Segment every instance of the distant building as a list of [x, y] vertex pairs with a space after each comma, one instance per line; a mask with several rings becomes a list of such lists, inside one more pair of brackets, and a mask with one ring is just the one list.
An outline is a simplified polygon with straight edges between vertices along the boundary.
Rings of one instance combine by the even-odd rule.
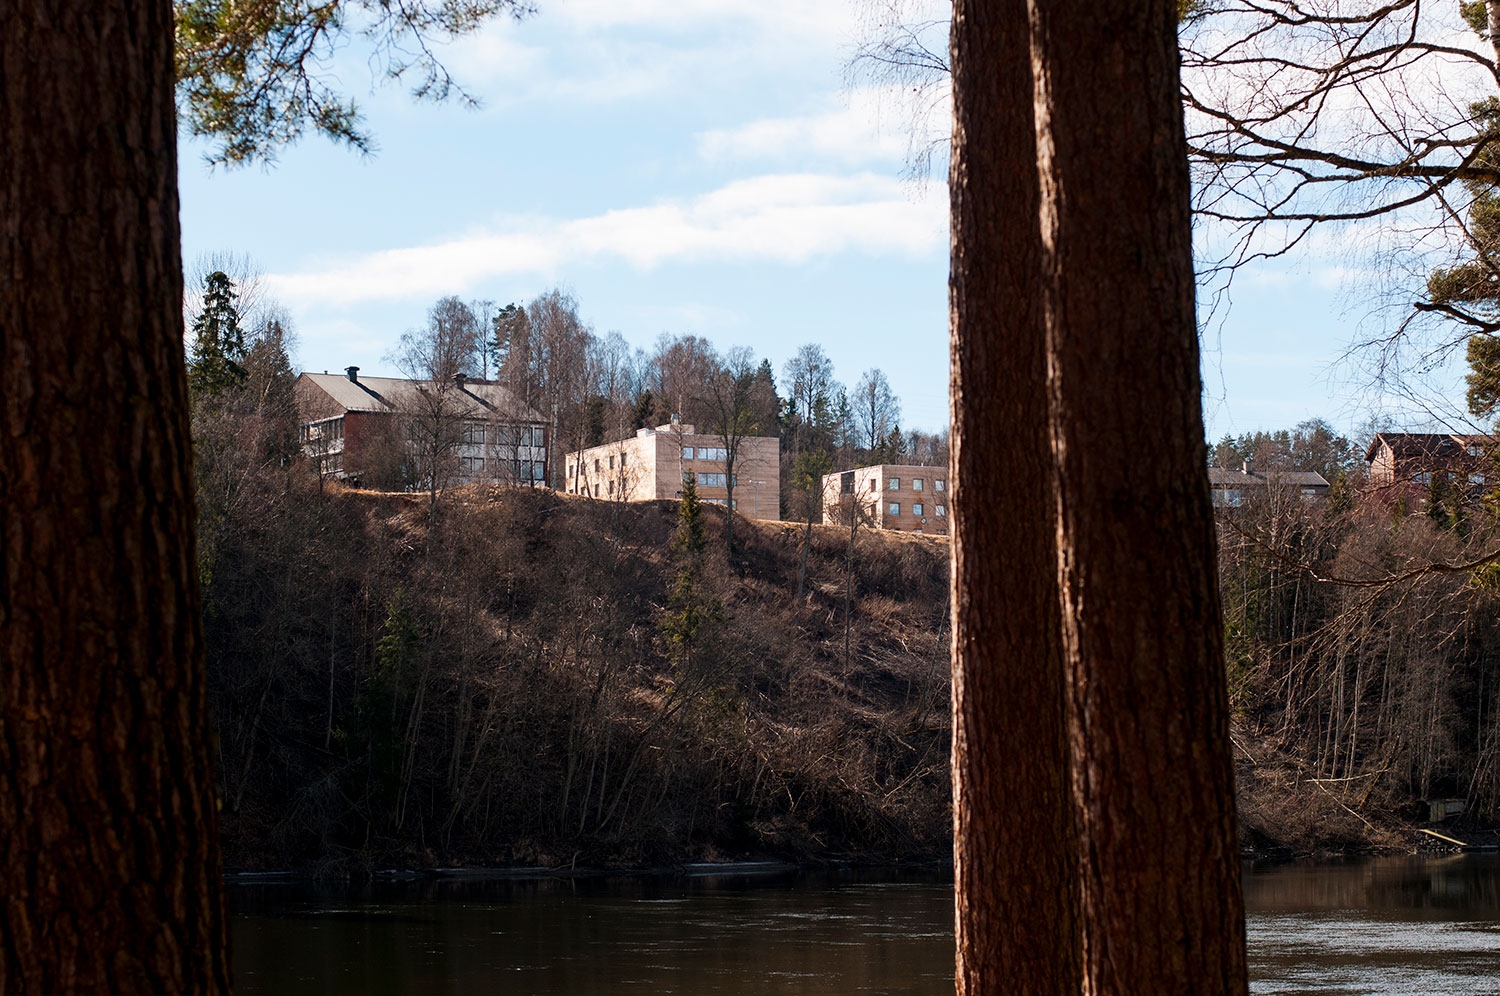
[[1497, 441], [1494, 436], [1478, 434], [1412, 433], [1381, 432], [1376, 434], [1366, 451], [1365, 460], [1370, 465], [1369, 478], [1371, 485], [1381, 487], [1406, 482], [1426, 486], [1435, 474], [1447, 474], [1451, 482], [1472, 488], [1484, 488], [1489, 472], [1490, 454], [1495, 451]]
[[497, 481], [539, 485], [545, 483], [548, 451], [547, 426], [542, 416], [497, 384], [459, 376], [438, 395], [430, 383], [397, 378], [359, 377], [358, 367], [347, 367], [344, 375], [302, 373], [294, 386], [302, 419], [299, 430], [303, 451], [324, 476], [357, 481], [379, 463], [410, 464], [422, 447], [416, 442], [424, 424], [440, 420], [445, 436], [445, 483]]
[[856, 503], [876, 528], [947, 536], [951, 494], [947, 468], [915, 465], [881, 464], [826, 475], [823, 479], [823, 521], [830, 524], [845, 523]]
[[[603, 500], [638, 501], [679, 498], [685, 476], [692, 474], [699, 499], [709, 503], [726, 504], [729, 499], [726, 443], [719, 435], [698, 433], [694, 426], [675, 422], [653, 428], [642, 428], [632, 437], [568, 453], [564, 461], [564, 492]], [[750, 518], [774, 520], [780, 519], [780, 463], [779, 440], [775, 437], [742, 437], [737, 444], [734, 464], [733, 499], [736, 511]]]
[[1312, 472], [1273, 470], [1268, 472], [1254, 472], [1248, 459], [1240, 470], [1232, 470], [1216, 467], [1209, 467], [1212, 502], [1215, 507], [1236, 507], [1275, 488], [1295, 489], [1305, 501], [1327, 496], [1331, 484], [1320, 474]]

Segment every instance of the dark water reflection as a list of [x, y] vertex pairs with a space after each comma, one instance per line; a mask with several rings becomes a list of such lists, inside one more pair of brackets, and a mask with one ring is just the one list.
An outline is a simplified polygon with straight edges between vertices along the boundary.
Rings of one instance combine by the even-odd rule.
[[376, 994], [501, 993], [511, 995], [670, 993], [951, 994], [951, 887], [939, 883], [755, 877], [712, 879], [439, 883], [408, 887], [378, 886], [354, 902], [265, 888], [233, 890], [236, 991], [242, 994]]
[[[945, 882], [893, 878], [881, 876], [766, 876], [498, 882], [447, 881], [381, 884], [350, 894], [297, 886], [235, 886], [231, 890], [236, 991], [241, 994], [469, 994], [615, 996], [626, 993], [952, 994], [951, 886]], [[1471, 856], [1423, 861], [1405, 859], [1256, 870], [1246, 874], [1253, 993], [1260, 994], [1500, 994], [1500, 859]]]

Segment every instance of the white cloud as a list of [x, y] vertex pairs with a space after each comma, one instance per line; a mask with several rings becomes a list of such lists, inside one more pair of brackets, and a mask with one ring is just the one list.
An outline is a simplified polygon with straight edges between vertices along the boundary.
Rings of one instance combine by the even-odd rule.
[[503, 18], [447, 46], [443, 59], [465, 85], [483, 94], [486, 104], [500, 109], [537, 98], [584, 105], [726, 90], [733, 93], [748, 80], [805, 78], [812, 67], [833, 85], [856, 24], [851, 3], [762, 0], [753, 4], [727, 4], [719, 0], [549, 0], [535, 16], [518, 23]]
[[762, 119], [733, 127], [708, 130], [696, 136], [700, 157], [713, 162], [754, 160], [767, 161], [806, 161], [811, 158], [851, 165], [866, 165], [876, 162], [899, 162], [907, 152], [909, 120], [904, 108], [899, 108], [888, 92], [866, 88], [851, 92], [847, 105], [816, 114]]
[[742, 31], [747, 27], [784, 39], [806, 39], [810, 35], [837, 42], [848, 35], [854, 16], [852, 4], [821, 1], [809, 3], [804, 0], [759, 0], [755, 3], [727, 4], [720, 0], [555, 0], [557, 13], [580, 31], [608, 31], [622, 28], [641, 29], [670, 33], [716, 28]]
[[406, 299], [461, 292], [487, 278], [520, 273], [550, 275], [565, 264], [621, 260], [641, 270], [672, 263], [719, 261], [800, 263], [814, 257], [846, 253], [922, 255], [946, 245], [946, 201], [939, 191], [926, 190], [920, 198], [896, 179], [867, 174], [845, 177], [809, 174], [767, 175], [734, 182], [696, 198], [665, 200], [649, 206], [618, 209], [580, 219], [523, 218], [506, 220], [497, 231], [478, 232], [435, 245], [380, 250], [319, 269], [270, 276], [273, 292], [296, 305]]

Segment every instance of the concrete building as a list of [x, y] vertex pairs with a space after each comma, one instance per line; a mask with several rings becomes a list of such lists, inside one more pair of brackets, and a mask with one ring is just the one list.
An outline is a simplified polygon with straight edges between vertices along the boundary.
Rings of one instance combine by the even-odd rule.
[[299, 431], [303, 450], [325, 476], [357, 482], [368, 476], [401, 476], [417, 484], [428, 475], [422, 461], [437, 452], [442, 484], [496, 481], [541, 485], [547, 480], [548, 432], [545, 419], [498, 384], [458, 376], [440, 389], [429, 383], [397, 378], [359, 377], [359, 367], [348, 367], [342, 375], [302, 373], [294, 384], [301, 420]]
[[[728, 501], [727, 453], [723, 437], [697, 432], [694, 426], [676, 423], [638, 430], [635, 436], [567, 454], [564, 461], [564, 491], [603, 500], [638, 501], [679, 498], [684, 475], [693, 474], [698, 495], [705, 502], [724, 504]], [[779, 440], [775, 437], [742, 437], [735, 449], [733, 498], [736, 510], [748, 518], [775, 520], [780, 518], [779, 472]]]
[[947, 535], [951, 494], [947, 467], [883, 464], [830, 474], [823, 478], [823, 522], [831, 524], [847, 523], [850, 512], [857, 502], [861, 511], [878, 528], [936, 535]]

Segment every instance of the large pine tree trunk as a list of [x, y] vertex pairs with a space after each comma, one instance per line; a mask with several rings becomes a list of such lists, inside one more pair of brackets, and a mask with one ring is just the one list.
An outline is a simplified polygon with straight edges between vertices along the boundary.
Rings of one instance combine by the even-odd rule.
[[228, 979], [196, 585], [186, 385], [182, 350], [181, 279], [173, 99], [172, 8], [168, 0], [57, 0], [47, 3], [0, 0], [0, 366], [0, 883], [0, 991], [7, 993], [225, 993]]
[[1207, 481], [1191, 252], [1190, 191], [1179, 95], [1175, 0], [1043, 3], [1033, 0], [1032, 62], [1035, 72], [1052, 440], [1057, 472], [1058, 548], [1075, 794], [1082, 848], [1079, 877], [1087, 992], [1103, 994], [1232, 994], [1246, 991], [1242, 910], [1212, 514]]
[[[960, 992], [1239, 994], [1247, 989], [1211, 512], [1205, 470], [1192, 278], [1186, 159], [1177, 94], [1175, 2], [961, 2], [954, 21], [955, 114], [954, 223], [955, 479], [956, 790]], [[1042, 946], [1043, 926], [1015, 923], [1032, 911], [995, 914], [1050, 889], [1069, 907], [1034, 911], [1056, 931], [1053, 962], [1034, 952], [1022, 963], [999, 956], [1019, 936]], [[1037, 770], [984, 774], [996, 763], [1051, 770], [1071, 784], [1071, 804], [1056, 809]], [[1034, 863], [1001, 852], [1045, 833], [1048, 819], [1069, 853], [1059, 858], [1047, 847]], [[1040, 179], [1029, 226], [1016, 191], [1027, 175]], [[1059, 708], [1051, 679], [992, 672], [1052, 670], [1066, 694]], [[1023, 795], [1009, 798], [968, 787], [987, 778]], [[1046, 584], [1056, 601], [1050, 608], [1025, 595]], [[1053, 732], [1062, 715], [1068, 744], [1059, 760]], [[1004, 347], [1011, 355], [992, 367], [973, 361]], [[988, 701], [976, 694], [976, 681], [1007, 689]], [[997, 577], [1001, 557], [1027, 579]], [[1013, 120], [1029, 111], [1036, 117], [1030, 137]], [[1048, 536], [1050, 565], [1038, 567], [1040, 536]], [[1014, 397], [1008, 406], [985, 396], [985, 388]], [[1028, 333], [1042, 344], [1009, 344]]]
[[1072, 872], [1076, 859], [1072, 825], [1060, 629], [1042, 303], [1038, 295], [1042, 250], [1038, 222], [1038, 177], [1028, 158], [1034, 142], [1026, 0], [958, 0], [954, 10], [953, 53], [955, 130], [950, 185], [952, 204], [952, 438], [950, 479], [959, 482], [952, 501], [955, 880], [957, 897], [958, 996], [1035, 996], [1076, 991], [1080, 963]]

